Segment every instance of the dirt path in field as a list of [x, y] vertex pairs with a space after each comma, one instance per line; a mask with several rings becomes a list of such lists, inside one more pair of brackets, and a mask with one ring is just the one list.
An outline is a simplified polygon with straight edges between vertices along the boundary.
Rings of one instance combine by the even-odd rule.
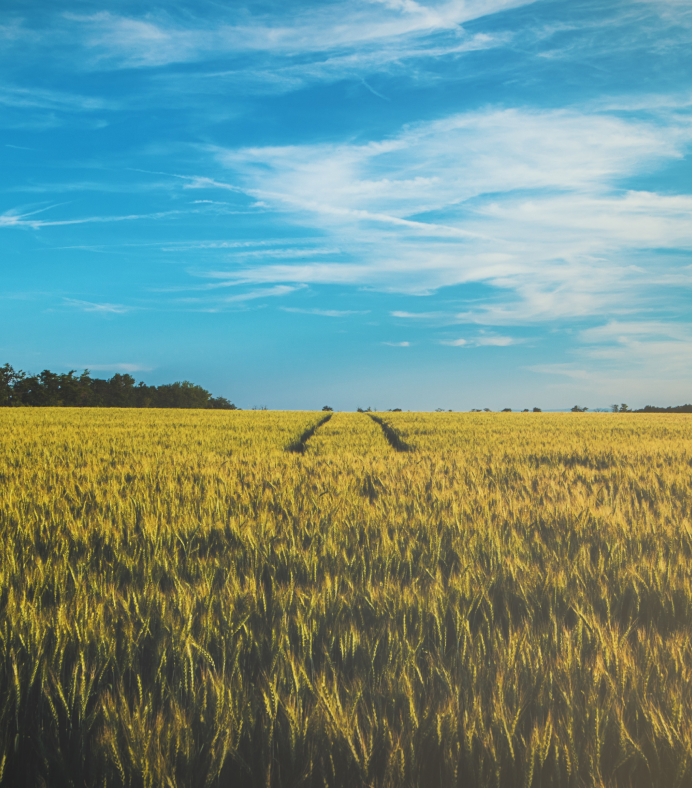
[[370, 418], [380, 426], [385, 437], [394, 450], [401, 452], [408, 452], [413, 450], [413, 447], [406, 443], [399, 432], [393, 427], [381, 418], [371, 413], [369, 413]]
[[334, 414], [333, 418], [319, 430], [309, 442], [307, 449], [308, 455], [321, 456], [351, 454], [360, 456], [374, 454], [379, 456], [390, 455], [394, 453], [392, 447], [385, 439], [381, 428], [363, 414], [342, 412]]
[[304, 453], [306, 450], [308, 440], [314, 435], [318, 428], [327, 423], [332, 417], [332, 413], [328, 413], [328, 414], [309, 427], [302, 433], [298, 439], [294, 441], [286, 447], [287, 451], [298, 453]]

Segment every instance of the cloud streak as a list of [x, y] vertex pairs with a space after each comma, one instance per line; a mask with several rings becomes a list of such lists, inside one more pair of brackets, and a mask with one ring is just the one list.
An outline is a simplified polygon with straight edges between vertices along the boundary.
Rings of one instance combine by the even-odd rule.
[[370, 310], [340, 310], [313, 308], [309, 309], [293, 307], [280, 307], [281, 310], [286, 312], [334, 318], [349, 317], [347, 316], [368, 314]]
[[104, 303], [98, 303], [64, 297], [63, 304], [68, 307], [84, 312], [89, 312], [104, 315], [120, 315], [132, 311], [133, 307], [126, 306], [122, 304]]
[[103, 11], [91, 15], [65, 14], [67, 24], [81, 28], [81, 37], [94, 65], [116, 65], [133, 68], [151, 67], [210, 59], [229, 53], [263, 53], [286, 56], [373, 47], [381, 48], [391, 42], [411, 41], [440, 32], [452, 32], [463, 36], [462, 25], [474, 19], [529, 4], [532, 0], [491, 0], [464, 2], [457, 0], [422, 3], [385, 3], [354, 0], [350, 2], [326, 3], [310, 10], [293, 9], [290, 15], [269, 17], [248, 17], [246, 24], [229, 24], [221, 18], [212, 26], [200, 19], [184, 24], [168, 15], [160, 14], [140, 18]]
[[518, 344], [522, 341], [512, 337], [495, 335], [477, 335], [479, 336], [468, 338], [461, 338], [450, 340], [441, 340], [439, 344], [455, 347], [505, 347]]
[[105, 363], [91, 364], [84, 364], [70, 365], [78, 369], [87, 369], [90, 371], [108, 371], [125, 373], [144, 372], [148, 372], [152, 371], [153, 367], [137, 363], [129, 363], [115, 363], [109, 364]]
[[[674, 276], [677, 263], [672, 258], [666, 272], [659, 258], [653, 268], [643, 256], [633, 268], [626, 255], [647, 248], [692, 249], [692, 196], [621, 188], [622, 181], [682, 158], [691, 148], [692, 124], [684, 118], [654, 122], [583, 110], [485, 110], [408, 127], [392, 137], [362, 144], [312, 145], [212, 151], [242, 189], [300, 225], [319, 229], [343, 254], [360, 258], [364, 263], [328, 262], [248, 267], [233, 274], [241, 281], [294, 281], [367, 285], [402, 292], [428, 292], [462, 283], [482, 282], [493, 286], [503, 298], [455, 315], [458, 321], [492, 324], [518, 324], [618, 312], [641, 307], [653, 277]], [[357, 246], [343, 239], [357, 236]]]

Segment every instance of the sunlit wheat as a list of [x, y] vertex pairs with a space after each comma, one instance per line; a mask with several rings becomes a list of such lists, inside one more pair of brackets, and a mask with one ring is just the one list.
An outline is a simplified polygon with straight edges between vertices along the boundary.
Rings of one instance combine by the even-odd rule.
[[337, 414], [312, 432], [299, 452], [286, 450], [323, 418], [317, 413], [0, 409], [0, 761], [2, 785], [147, 786], [510, 786], [688, 786], [692, 774], [692, 416], [610, 414], [379, 414], [410, 451], [390, 445], [382, 428], [366, 414]]

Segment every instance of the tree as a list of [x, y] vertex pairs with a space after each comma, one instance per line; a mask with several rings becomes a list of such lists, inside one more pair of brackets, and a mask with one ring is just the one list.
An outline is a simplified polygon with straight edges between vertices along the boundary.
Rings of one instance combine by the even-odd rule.
[[190, 408], [194, 409], [205, 408], [209, 405], [210, 394], [200, 386], [187, 381], [159, 386], [157, 389], [157, 394], [155, 402], [155, 407], [164, 408]]
[[543, 411], [540, 408], [536, 407], [534, 407], [533, 410], [534, 413], [539, 413]]
[[586, 407], [581, 407], [577, 405], [575, 405], [575, 406], [571, 408], [571, 412], [585, 412], [589, 409]]
[[216, 409], [237, 410], [237, 407], [226, 398], [220, 396], [215, 397], [211, 397], [207, 407], [211, 409]]
[[333, 408], [329, 406], [325, 405], [322, 409], [323, 412], [333, 412]]
[[22, 373], [22, 376], [14, 383], [13, 390], [13, 405], [34, 406], [41, 406], [47, 404], [44, 400], [41, 389], [41, 381], [39, 376], [26, 375]]
[[149, 386], [142, 382], [136, 385], [133, 377], [127, 374], [116, 374], [108, 380], [91, 378], [88, 369], [78, 376], [74, 370], [62, 374], [44, 370], [38, 375], [28, 375], [21, 371], [15, 371], [8, 363], [0, 368], [0, 407], [16, 406], [114, 407], [140, 407], [236, 409], [235, 405], [223, 397], [212, 397], [210, 393], [201, 387], [188, 381], [178, 382], [157, 387]]
[[13, 400], [14, 388], [15, 384], [24, 377], [24, 373], [20, 371], [16, 371], [7, 363], [2, 367], [0, 367], [0, 406], [5, 407], [14, 404]]

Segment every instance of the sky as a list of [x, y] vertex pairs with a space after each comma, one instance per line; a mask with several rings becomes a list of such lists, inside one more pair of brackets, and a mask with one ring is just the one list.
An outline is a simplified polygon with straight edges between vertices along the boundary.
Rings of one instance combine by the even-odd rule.
[[88, 370], [100, 378], [126, 372], [152, 385], [188, 379], [244, 408], [297, 409], [502, 409], [672, 405], [692, 402], [692, 0], [284, 0], [167, 2], [4, 0], [0, 24], [0, 361], [30, 372]]

